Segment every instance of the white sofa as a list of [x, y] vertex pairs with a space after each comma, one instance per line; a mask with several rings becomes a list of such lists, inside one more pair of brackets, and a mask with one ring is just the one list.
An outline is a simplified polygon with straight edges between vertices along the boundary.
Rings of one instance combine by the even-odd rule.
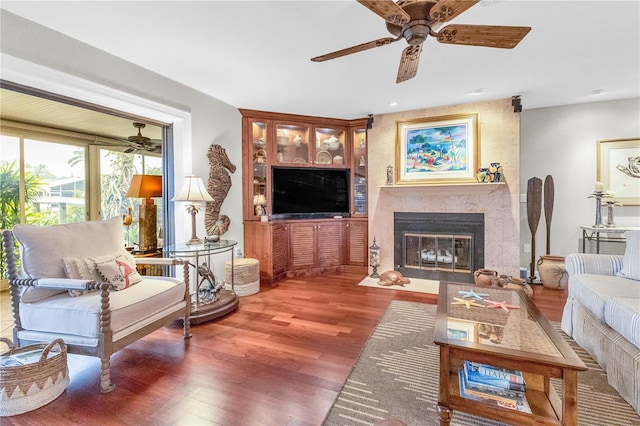
[[[6, 258], [14, 323], [14, 344], [19, 347], [34, 343], [49, 342], [59, 338], [65, 342], [68, 352], [99, 357], [101, 361], [100, 385], [103, 393], [114, 389], [110, 376], [110, 355], [155, 330], [178, 320], [183, 320], [183, 338], [190, 338], [190, 312], [191, 304], [188, 262], [180, 259], [152, 258], [137, 259], [139, 263], [162, 265], [178, 265], [184, 268], [184, 278], [140, 276], [136, 270], [136, 260], [124, 250], [122, 218], [51, 226], [16, 225], [13, 230], [2, 232], [3, 251]], [[20, 254], [19, 263], [15, 257], [13, 247], [17, 242]]]
[[569, 335], [596, 360], [607, 374], [608, 382], [640, 415], [640, 231], [626, 232], [627, 246], [624, 256], [597, 254], [570, 254], [564, 259], [569, 276], [568, 287], [568, 298], [564, 308], [561, 326], [563, 331]]

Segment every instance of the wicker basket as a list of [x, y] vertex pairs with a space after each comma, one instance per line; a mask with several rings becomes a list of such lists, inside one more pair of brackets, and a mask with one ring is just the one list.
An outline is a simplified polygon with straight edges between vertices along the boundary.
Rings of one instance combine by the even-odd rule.
[[21, 414], [41, 407], [56, 399], [65, 389], [69, 381], [67, 362], [67, 352], [66, 345], [62, 339], [57, 339], [48, 344], [34, 344], [18, 348], [8, 339], [0, 337], [0, 340], [9, 346], [9, 351], [1, 355], [18, 355], [29, 351], [38, 350], [43, 351], [39, 361], [22, 365], [0, 367], [0, 416], [11, 416]]

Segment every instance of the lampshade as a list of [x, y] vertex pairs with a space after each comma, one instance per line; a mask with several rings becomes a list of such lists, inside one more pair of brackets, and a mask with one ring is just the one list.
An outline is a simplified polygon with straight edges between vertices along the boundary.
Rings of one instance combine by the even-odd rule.
[[262, 205], [266, 204], [266, 198], [264, 194], [257, 194], [259, 195], [254, 195], [253, 202], [254, 205]]
[[130, 186], [125, 196], [133, 198], [141, 198], [162, 197], [162, 176], [154, 175], [133, 175]]
[[186, 176], [183, 186], [179, 193], [171, 200], [175, 201], [214, 201], [214, 200], [207, 191], [201, 178], [193, 175], [189, 176]]

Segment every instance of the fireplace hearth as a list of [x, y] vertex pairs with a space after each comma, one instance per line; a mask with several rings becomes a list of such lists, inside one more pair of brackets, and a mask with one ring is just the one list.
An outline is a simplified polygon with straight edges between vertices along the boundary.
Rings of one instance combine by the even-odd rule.
[[408, 277], [473, 283], [473, 271], [484, 267], [484, 213], [436, 213], [394, 212], [394, 269]]

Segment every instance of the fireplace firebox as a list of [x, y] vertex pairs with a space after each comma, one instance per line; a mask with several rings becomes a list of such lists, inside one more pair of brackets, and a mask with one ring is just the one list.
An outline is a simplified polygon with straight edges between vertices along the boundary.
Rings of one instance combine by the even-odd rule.
[[394, 261], [395, 269], [408, 277], [459, 282], [473, 282], [473, 272], [478, 269], [484, 267], [484, 213], [430, 213], [394, 212]]

